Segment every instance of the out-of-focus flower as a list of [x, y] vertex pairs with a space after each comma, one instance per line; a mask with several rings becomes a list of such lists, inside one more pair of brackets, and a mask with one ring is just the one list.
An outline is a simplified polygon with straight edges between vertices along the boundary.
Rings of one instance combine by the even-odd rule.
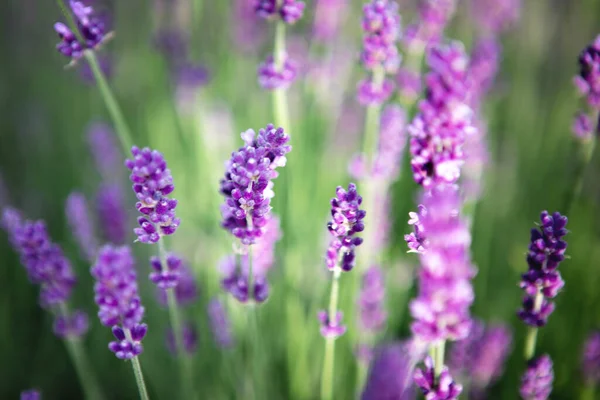
[[233, 340], [231, 330], [230, 322], [222, 303], [218, 299], [214, 298], [208, 303], [208, 314], [210, 322], [210, 326], [216, 343], [222, 348], [228, 348], [233, 346]]
[[249, 52], [255, 51], [263, 41], [265, 37], [265, 30], [263, 24], [259, 24], [256, 20], [257, 16], [255, 12], [255, 7], [252, 1], [244, 0], [235, 0], [232, 9], [232, 16], [233, 20], [231, 25], [233, 37], [233, 39], [238, 48], [244, 51]]
[[72, 192], [67, 199], [65, 208], [65, 212], [67, 219], [72, 231], [73, 236], [79, 245], [81, 251], [86, 260], [92, 262], [95, 257], [98, 245], [89, 211], [85, 197], [82, 193], [76, 192]]
[[128, 227], [128, 216], [125, 206], [123, 190], [118, 183], [105, 183], [100, 185], [96, 195], [96, 210], [99, 223], [99, 227], [103, 235], [104, 239], [110, 243], [117, 245], [121, 245], [125, 243]]
[[573, 124], [573, 129], [575, 134], [583, 139], [590, 138], [595, 126], [596, 130], [600, 129], [600, 119], [596, 120], [600, 111], [600, 35], [598, 35], [592, 43], [583, 49], [579, 56], [579, 74], [574, 78], [574, 82], [581, 95], [585, 97], [588, 106], [592, 111], [591, 116], [582, 111], [578, 113]]
[[433, 360], [428, 356], [425, 360], [425, 370], [417, 369], [414, 374], [414, 382], [420, 389], [427, 400], [456, 400], [462, 391], [462, 386], [454, 381], [446, 366], [441, 366], [441, 371], [437, 375], [433, 364]]
[[151, 257], [150, 262], [153, 272], [150, 273], [149, 279], [161, 289], [167, 289], [176, 287], [178, 283], [179, 279], [182, 262], [181, 258], [173, 254], [169, 254], [166, 258], [164, 266], [160, 259], [161, 258], [155, 256]]
[[108, 124], [101, 122], [96, 122], [89, 125], [87, 129], [87, 137], [89, 148], [97, 169], [104, 181], [112, 182], [119, 181], [122, 163], [122, 159], [121, 154], [116, 142], [114, 132]]
[[32, 389], [30, 389], [25, 391], [21, 392], [20, 396], [20, 400], [41, 400], [42, 398], [41, 394], [38, 390]]
[[523, 307], [518, 314], [521, 320], [530, 326], [539, 327], [545, 325], [549, 316], [554, 311], [554, 304], [549, 300], [555, 297], [564, 285], [560, 273], [557, 269], [559, 265], [565, 258], [567, 243], [563, 239], [567, 232], [566, 226], [568, 219], [557, 212], [550, 215], [547, 211], [543, 211], [540, 216], [541, 224], [540, 228], [532, 228], [531, 237], [527, 259], [529, 270], [522, 277], [520, 285], [526, 294], [523, 300]]
[[80, 310], [76, 310], [70, 314], [72, 315], [61, 315], [56, 318], [53, 325], [53, 330], [56, 336], [62, 338], [82, 337], [89, 330], [89, 322], [87, 314]]
[[[378, 334], [384, 329], [387, 318], [387, 312], [385, 309], [385, 281], [383, 272], [379, 266], [373, 265], [363, 275], [362, 280], [362, 284], [357, 301], [358, 311], [359, 326], [361, 333], [367, 337]], [[369, 345], [365, 344], [359, 344], [359, 357], [366, 361], [371, 359], [372, 350]]]
[[521, 0], [471, 0], [472, 19], [480, 29], [482, 31], [489, 36], [495, 36], [511, 28], [518, 20], [520, 16], [521, 6]]
[[404, 42], [408, 52], [419, 52], [428, 47], [439, 43], [442, 37], [443, 31], [453, 15], [456, 7], [456, 0], [420, 0], [418, 10], [418, 21], [407, 27], [404, 37]]
[[341, 311], [337, 311], [333, 319], [330, 319], [328, 312], [323, 310], [318, 312], [317, 317], [321, 324], [320, 331], [321, 335], [326, 338], [337, 338], [343, 335], [346, 331], [346, 326], [342, 324], [343, 314]]
[[93, 8], [78, 1], [70, 0], [69, 2], [70, 10], [73, 16], [78, 32], [74, 33], [68, 26], [60, 22], [55, 23], [54, 28], [61, 41], [57, 46], [57, 50], [65, 56], [70, 58], [75, 61], [82, 57], [84, 50], [89, 49], [94, 49], [103, 43], [106, 37], [105, 25], [103, 21], [93, 15]]
[[586, 382], [591, 385], [594, 385], [600, 382], [600, 332], [596, 331], [591, 334], [586, 341], [584, 347], [582, 365], [582, 369]]
[[[183, 261], [176, 269], [177, 279], [177, 284], [174, 288], [176, 302], [179, 307], [184, 307], [192, 304], [198, 299], [198, 287], [193, 272]], [[159, 303], [166, 308], [168, 304], [166, 289], [158, 287], [158, 291], [157, 295]]]
[[259, 65], [258, 70], [258, 81], [261, 87], [268, 90], [281, 89], [286, 89], [290, 87], [297, 75], [298, 66], [291, 58], [287, 57], [284, 60], [282, 68], [277, 67], [272, 56], [269, 56], [264, 62]]
[[520, 394], [523, 400], [547, 400], [552, 390], [552, 385], [554, 377], [553, 370], [553, 365], [552, 361], [548, 355], [543, 355], [530, 361], [529, 361], [527, 369], [522, 377], [520, 390]]
[[406, 343], [398, 342], [384, 345], [376, 349], [374, 353], [374, 357], [371, 363], [366, 383], [360, 400], [414, 400], [415, 396], [414, 390], [412, 387], [412, 376], [414, 368], [414, 360], [409, 349], [410, 343]]
[[278, 16], [287, 24], [293, 24], [302, 17], [305, 6], [304, 2], [296, 0], [254, 0], [254, 6], [255, 12], [259, 17], [267, 19], [272, 19]]
[[177, 205], [177, 200], [167, 197], [175, 188], [171, 173], [163, 156], [160, 152], [148, 148], [140, 149], [135, 146], [131, 149], [133, 158], [126, 160], [125, 166], [131, 170], [130, 179], [133, 183], [132, 188], [138, 200], [135, 207], [143, 216], [138, 218], [139, 227], [134, 229], [139, 241], [143, 243], [157, 243], [162, 236], [174, 234], [181, 220], [175, 216], [175, 209]]
[[326, 42], [335, 38], [339, 31], [341, 24], [346, 16], [349, 3], [347, 0], [317, 0], [315, 6], [315, 12], [313, 28], [313, 36], [317, 41]]
[[[194, 324], [188, 322], [184, 324], [181, 331], [183, 348], [187, 354], [192, 354], [196, 352], [198, 344], [198, 335], [197, 330]], [[169, 328], [166, 334], [166, 343], [167, 347], [171, 354], [175, 355], [177, 354], [175, 338], [173, 332], [173, 330]]]

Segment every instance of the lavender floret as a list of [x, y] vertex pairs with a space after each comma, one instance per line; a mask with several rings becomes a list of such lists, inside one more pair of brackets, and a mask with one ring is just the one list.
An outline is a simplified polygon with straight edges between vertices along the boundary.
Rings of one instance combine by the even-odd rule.
[[528, 367], [522, 377], [520, 391], [521, 398], [524, 400], [547, 400], [552, 390], [552, 384], [554, 379], [553, 366], [552, 361], [548, 355], [543, 355], [528, 362]]
[[441, 366], [441, 371], [436, 377], [434, 366], [431, 357], [427, 357], [424, 362], [425, 366], [425, 370], [417, 369], [414, 374], [414, 382], [421, 390], [427, 400], [456, 400], [462, 391], [462, 386], [454, 381], [446, 366]]
[[79, 36], [74, 33], [68, 26], [60, 22], [55, 23], [54, 28], [61, 41], [57, 46], [57, 50], [65, 56], [70, 58], [75, 61], [82, 57], [83, 53], [86, 49], [94, 50], [103, 43], [107, 36], [104, 23], [98, 18], [93, 15], [93, 8], [90, 6], [85, 6], [82, 2], [70, 0], [68, 4], [73, 15]]

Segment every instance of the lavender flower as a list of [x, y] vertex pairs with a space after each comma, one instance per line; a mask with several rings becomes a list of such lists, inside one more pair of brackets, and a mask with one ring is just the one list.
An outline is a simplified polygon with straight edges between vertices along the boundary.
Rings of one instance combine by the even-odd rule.
[[471, 54], [471, 58], [469, 66], [469, 70], [471, 82], [472, 92], [471, 104], [475, 107], [480, 100], [491, 88], [499, 68], [501, 47], [497, 40], [493, 38], [479, 39], [474, 45]]
[[331, 212], [332, 218], [328, 225], [328, 229], [332, 236], [330, 244], [327, 250], [326, 259], [326, 264], [329, 270], [335, 270], [338, 266], [344, 271], [349, 271], [354, 267], [355, 259], [354, 249], [362, 243], [362, 238], [354, 236], [364, 230], [364, 225], [363, 220], [367, 211], [359, 209], [363, 198], [357, 193], [356, 184], [350, 183], [347, 191], [339, 185], [336, 190], [336, 197], [331, 200]]
[[109, 348], [120, 359], [130, 359], [142, 353], [141, 341], [147, 332], [147, 325], [142, 323], [144, 308], [139, 297], [133, 256], [128, 246], [117, 247], [106, 245], [100, 249], [96, 263], [91, 269], [91, 274], [97, 280], [94, 287], [95, 295], [95, 301], [99, 307], [98, 317], [103, 325], [112, 327], [113, 334], [117, 340], [110, 343]]
[[5, 208], [3, 212], [2, 225], [8, 234], [13, 247], [20, 255], [21, 263], [25, 268], [29, 278], [32, 283], [40, 285], [40, 303], [43, 308], [52, 308], [60, 306], [66, 303], [76, 282], [69, 260], [64, 256], [60, 247], [51, 242], [44, 221], [36, 221], [22, 220], [19, 212], [11, 208]]
[[30, 389], [25, 391], [21, 392], [20, 396], [20, 400], [40, 400], [42, 399], [41, 394], [40, 392], [34, 389]]
[[573, 133], [580, 139], [588, 139], [592, 138], [594, 129], [594, 125], [589, 115], [585, 113], [580, 111], [576, 115], [573, 121], [572, 128]]
[[282, 21], [289, 25], [293, 24], [302, 17], [305, 5], [304, 2], [296, 0], [254, 0], [254, 4], [255, 12], [259, 17], [267, 19], [273, 19], [278, 15]]
[[596, 331], [591, 334], [585, 342], [582, 363], [582, 369], [587, 385], [594, 385], [600, 382], [600, 332]]
[[264, 229], [269, 220], [271, 207], [270, 202], [274, 194], [272, 190], [274, 180], [278, 175], [276, 168], [285, 165], [286, 161], [285, 155], [290, 151], [289, 137], [282, 128], [276, 128], [270, 123], [265, 129], [261, 129], [257, 136], [252, 129], [241, 134], [246, 144], [237, 151], [233, 152], [224, 177], [221, 181], [220, 191], [225, 197], [225, 202], [222, 207], [223, 221], [222, 226], [236, 237], [240, 239], [242, 244], [250, 245], [256, 242], [264, 233]]
[[258, 77], [259, 85], [266, 90], [285, 89], [289, 88], [297, 76], [298, 68], [296, 63], [291, 58], [287, 57], [284, 60], [282, 68], [277, 67], [272, 56], [269, 56], [258, 68]]
[[106, 241], [116, 245], [121, 245], [125, 243], [127, 232], [128, 218], [124, 203], [124, 194], [120, 184], [105, 184], [100, 186], [96, 195], [96, 211], [100, 225], [100, 229]]
[[77, 29], [77, 34], [72, 31], [67, 25], [59, 22], [55, 23], [54, 28], [61, 41], [57, 46], [57, 50], [65, 56], [70, 58], [75, 61], [82, 57], [84, 50], [89, 49], [93, 50], [100, 46], [107, 37], [104, 23], [93, 15], [93, 8], [90, 6], [85, 6], [82, 2], [70, 0], [69, 5], [75, 21]]
[[410, 344], [399, 342], [385, 345], [377, 349], [370, 367], [368, 377], [360, 400], [412, 400], [415, 396], [414, 391], [411, 386], [412, 382], [411, 379], [414, 367], [414, 361], [409, 348]]
[[396, 82], [401, 95], [408, 103], [412, 104], [419, 96], [422, 90], [422, 86], [421, 77], [419, 73], [411, 70], [407, 68], [399, 68], [396, 78]]
[[96, 166], [103, 180], [113, 182], [117, 181], [120, 175], [121, 155], [115, 139], [114, 133], [108, 124], [100, 122], [96, 122], [89, 125], [87, 129], [87, 136], [88, 144]]
[[[198, 287], [194, 276], [190, 268], [184, 263], [183, 263], [176, 267], [174, 273], [178, 275], [177, 284], [174, 289], [175, 296], [177, 305], [181, 307], [187, 306], [193, 304], [198, 299]], [[168, 305], [167, 294], [166, 289], [159, 286], [157, 296], [160, 304], [165, 307]]]
[[583, 112], [577, 114], [574, 124], [574, 131], [579, 137], [588, 138], [592, 136], [588, 134], [595, 129], [589, 126], [593, 124], [597, 127], [600, 127], [600, 122], [596, 120], [600, 107], [600, 35], [598, 35], [595, 40], [582, 51], [579, 56], [579, 63], [580, 69], [579, 73], [574, 79], [574, 83], [581, 95], [585, 97], [588, 106], [592, 111], [593, 117]]
[[396, 73], [400, 64], [400, 56], [396, 46], [401, 34], [400, 17], [398, 13], [398, 7], [395, 2], [386, 0], [373, 0], [363, 6], [363, 15], [362, 26], [364, 33], [361, 60], [364, 67], [370, 71], [374, 71], [370, 78], [361, 82], [358, 89], [358, 99], [363, 104], [380, 104], [386, 101], [391, 94], [393, 82], [382, 77], [382, 82], [375, 71], [392, 74]]
[[70, 315], [60, 315], [54, 320], [53, 330], [56, 336], [60, 338], [69, 338], [82, 337], [89, 330], [89, 322], [87, 314], [80, 310], [76, 310]]
[[427, 214], [427, 208], [422, 204], [418, 204], [418, 212], [409, 212], [409, 218], [408, 224], [413, 226], [414, 232], [404, 235], [404, 239], [407, 243], [409, 249], [408, 252], [420, 253], [424, 253], [429, 244], [425, 233], [425, 229], [421, 221], [421, 218], [425, 218]]
[[471, 0], [471, 8], [473, 21], [475, 21], [479, 28], [481, 30], [488, 35], [493, 36], [497, 35], [509, 29], [520, 18], [521, 4], [521, 0], [502, 0], [498, 1], [492, 0]]
[[175, 288], [178, 284], [182, 262], [181, 258], [173, 254], [167, 255], [165, 265], [163, 266], [159, 257], [154, 256], [150, 258], [150, 263], [153, 270], [149, 277], [152, 282], [157, 285], [158, 288], [163, 289]]
[[348, 5], [346, 0], [317, 0], [315, 6], [315, 11], [313, 29], [313, 38], [321, 42], [328, 42], [335, 38], [347, 13]]
[[328, 312], [323, 310], [318, 312], [317, 317], [321, 324], [320, 331], [321, 335], [325, 338], [337, 338], [343, 335], [346, 331], [346, 326], [342, 324], [343, 314], [341, 311], [337, 311], [334, 318], [330, 319]]
[[549, 300], [556, 296], [564, 284], [558, 269], [560, 262], [564, 260], [567, 243], [562, 239], [567, 233], [566, 226], [568, 219], [557, 212], [551, 215], [546, 210], [540, 214], [541, 224], [539, 229], [535, 228], [531, 230], [531, 241], [527, 258], [529, 268], [528, 272], [522, 275], [521, 287], [526, 293], [523, 302], [523, 308], [519, 311], [518, 315], [526, 324], [536, 327], [544, 326], [549, 316], [554, 309], [554, 304]]
[[419, 2], [418, 15], [418, 22], [407, 27], [404, 39], [405, 45], [409, 53], [420, 53], [423, 49], [440, 42], [444, 28], [448, 23], [454, 13], [456, 5], [456, 0], [423, 0]]
[[67, 199], [66, 204], [66, 212], [67, 219], [72, 231], [73, 236], [76, 240], [84, 257], [91, 262], [94, 260], [98, 245], [95, 235], [93, 226], [85, 197], [82, 193], [76, 192], [72, 192]]
[[528, 362], [528, 367], [522, 378], [520, 390], [520, 394], [523, 400], [547, 400], [552, 390], [552, 385], [554, 377], [553, 370], [553, 365], [552, 361], [548, 355], [543, 355]]
[[177, 200], [166, 197], [174, 190], [173, 178], [161, 153], [148, 148], [140, 149], [134, 146], [132, 150], [133, 159], [126, 160], [125, 166], [131, 170], [130, 179], [133, 183], [132, 188], [138, 200], [135, 207], [143, 216], [138, 218], [139, 227], [133, 230], [138, 237], [137, 241], [144, 243], [157, 243], [162, 236], [174, 234], [181, 220], [175, 216], [175, 209], [177, 205]]
[[207, 312], [208, 312], [211, 330], [214, 338], [219, 347], [224, 348], [229, 348], [233, 346], [233, 340], [231, 330], [230, 322], [222, 303], [217, 298], [213, 298], [209, 303]]
[[456, 182], [460, 175], [460, 169], [464, 161], [462, 147], [467, 136], [476, 133], [471, 121], [472, 111], [467, 105], [470, 92], [470, 85], [468, 77], [468, 58], [461, 44], [454, 43], [449, 46], [432, 48], [429, 52], [427, 60], [431, 70], [425, 80], [427, 88], [426, 97], [419, 105], [419, 112], [412, 122], [408, 129], [411, 136], [410, 145], [410, 151], [412, 156], [411, 165], [415, 181], [424, 187], [429, 188], [437, 182], [452, 183]]
[[427, 357], [424, 362], [426, 368], [423, 370], [417, 369], [414, 374], [414, 382], [421, 390], [426, 400], [453, 400], [458, 398], [462, 391], [462, 385], [455, 383], [446, 366], [441, 366], [441, 371], [436, 378], [432, 357]]
[[433, 343], [446, 340], [460, 340], [468, 335], [471, 323], [469, 308], [473, 301], [474, 295], [470, 280], [475, 274], [475, 269], [470, 260], [469, 250], [471, 239], [469, 229], [458, 213], [462, 204], [456, 187], [452, 185], [438, 185], [424, 195], [422, 200], [427, 212], [418, 219], [422, 225], [428, 241], [427, 247], [420, 255], [421, 268], [419, 272], [419, 296], [410, 303], [411, 314], [415, 319], [411, 328], [415, 337], [426, 343]]
[[[182, 336], [182, 342], [184, 351], [188, 354], [192, 354], [196, 352], [198, 344], [198, 334], [195, 325], [189, 322], [184, 324], [183, 325], [181, 334]], [[175, 338], [173, 330], [169, 328], [166, 335], [166, 344], [169, 351], [172, 355], [176, 355], [177, 353]]]

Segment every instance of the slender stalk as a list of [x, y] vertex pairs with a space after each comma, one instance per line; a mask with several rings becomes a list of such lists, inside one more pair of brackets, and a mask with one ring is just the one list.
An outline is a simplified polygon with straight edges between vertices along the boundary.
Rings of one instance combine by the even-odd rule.
[[437, 344], [436, 347], [435, 357], [434, 361], [435, 369], [434, 368], [436, 378], [440, 376], [444, 364], [445, 346], [445, 340]]
[[146, 387], [139, 360], [137, 356], [131, 360], [131, 364], [133, 369], [141, 400], [149, 400], [149, 398]]
[[[175, 293], [175, 288], [168, 288], [166, 291], [170, 323], [175, 341], [176, 354], [180, 364], [181, 382], [181, 386], [184, 393], [188, 396], [193, 396], [193, 378], [191, 358], [186, 354], [183, 342], [183, 333], [181, 320]], [[166, 266], [167, 253], [164, 245], [163, 240], [159, 240], [159, 257], [161, 261], [161, 265]]]
[[[273, 91], [274, 123], [288, 130], [290, 126], [289, 110], [288, 106], [286, 90], [285, 88], [278, 88]], [[276, 70], [281, 71], [284, 67], [286, 57], [285, 40], [285, 23], [279, 20], [276, 24], [275, 40], [274, 43], [273, 58]]]
[[[534, 357], [537, 338], [538, 328], [529, 326], [525, 342], [524, 355], [526, 361], [530, 360]], [[539, 312], [542, 304], [543, 299], [543, 295], [539, 287], [534, 302], [534, 312]]]
[[[323, 365], [321, 387], [321, 400], [331, 400], [333, 397], [333, 377], [335, 353], [335, 338], [331, 337], [327, 337], [325, 340], [325, 353]], [[336, 317], [338, 304], [339, 292], [339, 279], [341, 272], [340, 266], [336, 266], [333, 272], [333, 276], [328, 311], [329, 321], [334, 321]]]
[[95, 78], [106, 107], [114, 124], [117, 135], [125, 154], [128, 155], [133, 144], [131, 133], [120, 108], [114, 96], [100, 67], [94, 51], [90, 50], [85, 50], [84, 55], [89, 64]]
[[[85, 350], [79, 337], [66, 337], [64, 340], [68, 353], [73, 363], [80, 382], [85, 393], [87, 399], [96, 400], [100, 400], [104, 399], [104, 396], [97, 381], [95, 372], [90, 363]], [[67, 317], [69, 312], [66, 304], [62, 303], [60, 307], [59, 311], [62, 316]]]

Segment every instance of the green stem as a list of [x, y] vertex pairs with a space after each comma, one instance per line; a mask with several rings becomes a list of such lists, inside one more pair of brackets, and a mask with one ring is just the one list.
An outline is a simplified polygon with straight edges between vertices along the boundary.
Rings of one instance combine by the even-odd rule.
[[443, 368], [444, 364], [445, 346], [445, 341], [441, 341], [440, 343], [436, 345], [434, 364], [435, 378], [439, 377]]
[[131, 362], [139, 392], [141, 400], [149, 400], [149, 398], [146, 387], [139, 360], [137, 356], [132, 358]]
[[[335, 338], [331, 337], [326, 337], [325, 342], [325, 351], [322, 374], [321, 389], [321, 400], [331, 400], [333, 397], [333, 377], [335, 353]], [[339, 279], [341, 272], [340, 266], [336, 266], [333, 272], [333, 276], [328, 309], [329, 321], [335, 321], [337, 310], [339, 294]]]
[[[537, 339], [538, 328], [529, 326], [525, 341], [524, 356], [525, 360], [527, 361], [531, 360], [534, 356]], [[534, 313], [539, 312], [542, 304], [543, 299], [543, 295], [539, 287], [534, 301]]]
[[106, 107], [114, 124], [117, 135], [125, 154], [128, 155], [133, 145], [132, 137], [121, 110], [114, 96], [100, 67], [94, 51], [90, 50], [85, 50], [84, 55], [89, 64], [95, 78]]

